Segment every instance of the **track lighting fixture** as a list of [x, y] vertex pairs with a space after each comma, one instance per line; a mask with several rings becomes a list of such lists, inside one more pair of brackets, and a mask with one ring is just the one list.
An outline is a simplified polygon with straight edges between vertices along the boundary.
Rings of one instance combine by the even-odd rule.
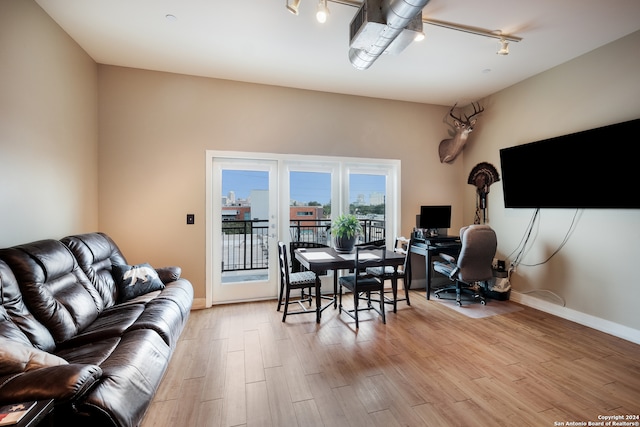
[[319, 23], [325, 23], [329, 14], [329, 10], [327, 6], [327, 0], [319, 0], [319, 1], [316, 14], [316, 18]]
[[[328, 2], [359, 8], [350, 25], [349, 58], [355, 68], [362, 69], [368, 68], [381, 53], [398, 54], [413, 41], [418, 42], [424, 40], [423, 24], [431, 25], [476, 35], [498, 39], [499, 45], [496, 54], [504, 56], [509, 55], [509, 43], [522, 41], [521, 37], [502, 33], [501, 29], [492, 31], [482, 28], [431, 19], [422, 15], [422, 8], [431, 0], [317, 0], [316, 18], [318, 22], [322, 24], [326, 22], [330, 13], [328, 6]], [[297, 15], [301, 0], [285, 0], [286, 7], [292, 14]], [[393, 11], [389, 16], [383, 16], [383, 11]], [[415, 16], [411, 19], [404, 19], [410, 15]], [[378, 43], [381, 39], [386, 43]], [[389, 6], [394, 3], [394, 9]], [[374, 54], [369, 50], [375, 50]]]
[[297, 15], [298, 15], [298, 11], [300, 2], [300, 0], [293, 0], [290, 4], [290, 0], [286, 0], [286, 7], [292, 14]]
[[508, 48], [509, 43], [505, 38], [501, 38], [499, 41], [499, 46], [500, 46], [497, 52], [495, 52], [499, 55], [508, 55], [509, 53], [509, 46]]

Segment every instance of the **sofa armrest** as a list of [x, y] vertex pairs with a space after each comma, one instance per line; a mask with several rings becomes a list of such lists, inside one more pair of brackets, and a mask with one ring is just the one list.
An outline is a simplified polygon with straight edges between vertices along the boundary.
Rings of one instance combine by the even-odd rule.
[[157, 268], [156, 271], [161, 281], [165, 284], [175, 281], [179, 279], [181, 275], [181, 267], [175, 266], [171, 266], [169, 267], [165, 267]]
[[39, 369], [7, 376], [0, 380], [0, 404], [36, 400], [53, 399], [59, 402], [74, 400], [81, 396], [102, 376], [102, 370], [98, 365], [84, 364], [68, 364]]

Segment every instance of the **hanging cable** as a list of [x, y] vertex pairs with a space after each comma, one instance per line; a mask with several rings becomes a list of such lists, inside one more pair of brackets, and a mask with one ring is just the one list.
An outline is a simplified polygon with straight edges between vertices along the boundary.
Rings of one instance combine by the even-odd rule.
[[533, 264], [528, 264], [520, 263], [524, 266], [531, 267], [542, 265], [549, 261], [565, 246], [568, 241], [570, 236], [575, 229], [576, 221], [579, 210], [580, 209], [576, 209], [569, 228], [566, 233], [564, 238], [558, 247], [548, 258], [543, 261]]
[[[530, 264], [521, 263], [521, 260], [525, 252], [534, 226], [539, 214], [539, 208], [537, 208], [519, 245], [509, 256], [509, 257], [518, 251], [516, 257], [510, 266], [508, 276], [510, 281], [513, 272], [517, 267], [519, 265], [530, 267], [540, 266], [548, 262], [557, 254], [558, 254], [568, 241], [576, 226], [576, 221], [579, 213], [579, 209], [576, 209], [569, 227], [562, 241], [556, 250], [551, 255], [541, 262]], [[566, 306], [566, 303], [562, 297], [552, 291], [543, 289], [536, 289], [532, 290], [519, 292], [523, 294], [537, 293], [541, 292], [550, 294], [559, 300], [562, 306]]]
[[540, 208], [536, 208], [527, 228], [520, 242], [513, 252], [507, 256], [507, 259], [510, 259], [513, 254], [517, 252], [518, 253], [510, 265], [510, 270], [517, 268], [520, 262], [520, 260], [523, 256], [532, 232], [535, 223], [540, 211]]

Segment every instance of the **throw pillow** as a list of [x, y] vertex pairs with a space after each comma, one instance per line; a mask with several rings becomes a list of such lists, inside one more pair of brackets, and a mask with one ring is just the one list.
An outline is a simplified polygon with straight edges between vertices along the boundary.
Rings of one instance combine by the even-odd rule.
[[52, 366], [68, 364], [64, 359], [31, 346], [4, 338], [0, 338], [0, 375], [7, 375]]
[[112, 273], [118, 288], [119, 294], [118, 300], [121, 302], [127, 301], [141, 295], [154, 291], [164, 289], [164, 284], [160, 279], [155, 269], [146, 263], [135, 265], [112, 265]]

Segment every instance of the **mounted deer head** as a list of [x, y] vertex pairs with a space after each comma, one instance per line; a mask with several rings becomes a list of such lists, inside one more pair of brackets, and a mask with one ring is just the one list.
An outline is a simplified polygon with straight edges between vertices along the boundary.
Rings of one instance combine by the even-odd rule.
[[455, 137], [443, 140], [439, 143], [439, 151], [440, 161], [443, 163], [452, 163], [464, 148], [469, 134], [473, 131], [473, 127], [478, 119], [474, 117], [484, 111], [484, 107], [483, 109], [478, 102], [477, 106], [472, 102], [474, 113], [470, 116], [465, 115], [464, 121], [461, 117], [456, 117], [453, 113], [453, 111], [457, 105], [457, 103], [450, 109], [449, 114], [454, 120], [455, 132]]

